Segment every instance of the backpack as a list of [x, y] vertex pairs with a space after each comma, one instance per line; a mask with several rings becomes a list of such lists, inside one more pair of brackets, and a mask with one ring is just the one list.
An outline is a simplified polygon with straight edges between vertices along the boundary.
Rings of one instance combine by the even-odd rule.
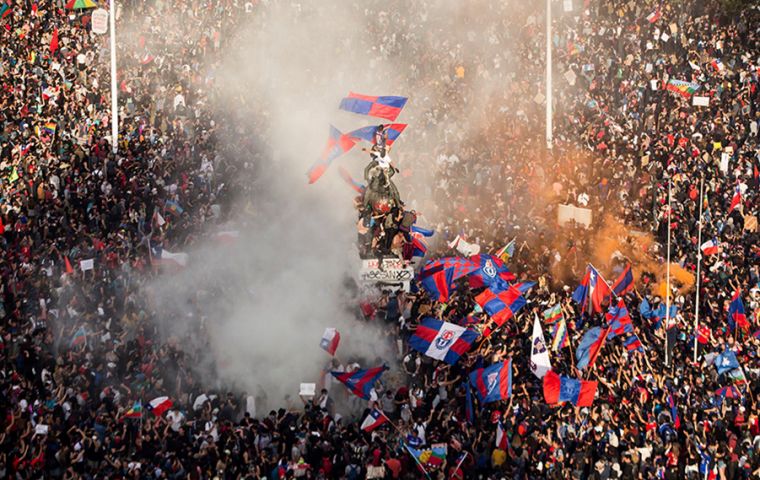
[[399, 224], [399, 230], [403, 232], [410, 232], [412, 227], [416, 221], [417, 217], [415, 213], [411, 211], [404, 211], [403, 215]]

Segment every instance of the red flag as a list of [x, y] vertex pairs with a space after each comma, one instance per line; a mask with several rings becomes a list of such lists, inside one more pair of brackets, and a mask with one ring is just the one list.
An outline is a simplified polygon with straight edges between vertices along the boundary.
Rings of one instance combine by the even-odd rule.
[[51, 54], [56, 52], [58, 48], [59, 44], [58, 31], [57, 26], [54, 30], [53, 35], [51, 39], [50, 46], [50, 50]]
[[729, 209], [729, 213], [733, 211], [735, 207], [739, 205], [742, 201], [742, 198], [739, 190], [737, 189], [732, 199]]
[[70, 274], [74, 273], [72, 266], [67, 256], [64, 257], [65, 261], [65, 273]]

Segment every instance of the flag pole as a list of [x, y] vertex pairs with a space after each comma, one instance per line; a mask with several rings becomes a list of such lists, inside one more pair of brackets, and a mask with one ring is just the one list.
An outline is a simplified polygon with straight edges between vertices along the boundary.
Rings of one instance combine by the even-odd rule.
[[552, 122], [552, 67], [551, 24], [551, 0], [546, 0], [546, 141], [548, 150], [552, 150], [553, 143]]
[[701, 276], [701, 262], [702, 256], [701, 245], [703, 222], [703, 208], [704, 202], [703, 198], [704, 176], [702, 176], [700, 183], [700, 188], [699, 203], [700, 201], [698, 228], [697, 256], [696, 285], [695, 317], [694, 324], [694, 349], [693, 360], [696, 364], [698, 356], [698, 343], [699, 321], [700, 282]]
[[669, 345], [668, 336], [668, 330], [670, 318], [670, 261], [671, 239], [672, 211], [671, 203], [672, 197], [672, 179], [669, 179], [668, 188], [668, 217], [667, 215], [668, 228], [666, 264], [666, 307], [665, 330], [664, 342], [665, 346], [665, 365], [669, 366], [669, 356], [668, 349]]
[[116, 12], [114, 0], [109, 0], [110, 54], [111, 78], [111, 103], [112, 129], [111, 133], [112, 137], [112, 150], [115, 156], [118, 150], [118, 133], [119, 129], [118, 108], [118, 91], [117, 78], [116, 57], [115, 18]]
[[463, 452], [464, 454], [460, 460], [459, 460], [454, 469], [454, 470], [451, 475], [450, 478], [454, 479], [454, 476], [461, 466], [464, 461], [467, 457], [468, 453], [465, 449]]

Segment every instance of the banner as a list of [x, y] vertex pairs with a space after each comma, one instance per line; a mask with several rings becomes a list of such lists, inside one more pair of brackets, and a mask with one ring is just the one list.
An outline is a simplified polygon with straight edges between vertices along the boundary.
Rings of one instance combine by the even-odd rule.
[[590, 209], [577, 207], [570, 205], [564, 205], [560, 204], [558, 207], [558, 215], [557, 220], [560, 225], [563, 225], [572, 220], [583, 225], [587, 228], [592, 224], [592, 212]]
[[530, 366], [532, 373], [539, 378], [543, 378], [546, 373], [551, 370], [551, 366], [548, 351], [539, 319], [538, 315], [534, 315], [534, 321], [531, 351], [531, 361]]
[[406, 291], [408, 291], [410, 282], [414, 279], [414, 270], [412, 266], [403, 261], [393, 256], [393, 258], [384, 258], [381, 269], [378, 259], [369, 259], [363, 260], [359, 275], [360, 281], [364, 283], [390, 283], [403, 284]]

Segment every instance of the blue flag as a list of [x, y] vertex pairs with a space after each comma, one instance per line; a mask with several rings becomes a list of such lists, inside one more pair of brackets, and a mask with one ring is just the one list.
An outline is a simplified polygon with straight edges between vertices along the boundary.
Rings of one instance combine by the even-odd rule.
[[733, 351], [727, 349], [722, 353], [715, 358], [714, 363], [717, 369], [718, 374], [722, 374], [726, 372], [741, 367]]

